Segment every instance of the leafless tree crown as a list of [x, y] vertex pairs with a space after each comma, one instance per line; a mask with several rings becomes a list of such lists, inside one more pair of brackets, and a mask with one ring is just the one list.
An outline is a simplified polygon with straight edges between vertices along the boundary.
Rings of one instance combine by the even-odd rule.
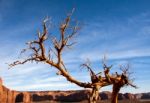
[[[106, 57], [104, 57], [103, 62], [103, 71], [99, 72], [100, 73], [95, 73], [92, 68], [91, 69], [90, 63], [85, 63], [80, 66], [82, 66], [88, 69], [90, 73], [91, 80], [90, 84], [89, 82], [82, 82], [78, 80], [77, 80], [68, 72], [68, 68], [66, 66], [62, 57], [62, 54], [65, 48], [70, 48], [74, 43], [72, 40], [80, 28], [78, 25], [78, 22], [72, 24], [74, 24], [75, 25], [71, 25], [71, 17], [73, 13], [74, 9], [73, 10], [72, 12], [68, 14], [64, 21], [60, 24], [59, 29], [60, 33], [59, 34], [60, 37], [58, 38], [54, 36], [54, 37], [50, 34], [48, 33], [47, 22], [48, 18], [43, 21], [43, 28], [42, 32], [38, 32], [37, 35], [37, 39], [26, 43], [28, 47], [28, 48], [22, 50], [21, 53], [29, 52], [30, 50], [31, 54], [28, 58], [22, 61], [18, 60], [8, 65], [11, 67], [21, 64], [24, 64], [28, 62], [32, 62], [34, 61], [38, 63], [39, 62], [41, 62], [49, 64], [51, 66], [55, 67], [58, 71], [58, 73], [56, 74], [64, 76], [67, 80], [68, 81], [77, 85], [81, 87], [88, 88], [92, 88], [92, 92], [90, 100], [90, 103], [97, 103], [94, 101], [97, 101], [98, 97], [98, 93], [100, 93], [96, 91], [98, 90], [102, 87], [110, 85], [114, 85], [116, 89], [117, 88], [120, 88], [124, 86], [125, 85], [129, 85], [133, 87], [137, 87], [136, 86], [132, 84], [130, 78], [129, 80], [130, 73], [128, 72], [129, 70], [129, 65], [125, 66], [120, 66], [120, 70], [123, 72], [120, 74], [119, 75], [116, 71], [115, 75], [110, 74], [110, 70], [112, 69], [112, 64], [111, 66], [107, 66], [105, 61]], [[51, 40], [51, 44], [52, 42], [50, 49], [46, 48], [45, 43], [46, 42], [48, 41]], [[56, 60], [53, 59], [53, 56], [57, 57], [56, 58]], [[71, 32], [67, 32], [68, 29]], [[101, 75], [104, 74], [104, 76]]]

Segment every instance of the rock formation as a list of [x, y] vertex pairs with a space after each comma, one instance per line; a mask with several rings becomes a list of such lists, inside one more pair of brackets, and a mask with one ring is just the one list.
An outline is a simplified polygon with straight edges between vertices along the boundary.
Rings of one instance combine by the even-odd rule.
[[[0, 103], [15, 103], [19, 102], [28, 103], [42, 101], [48, 101], [55, 102], [53, 101], [70, 102], [77, 102], [86, 101], [88, 99], [88, 95], [90, 91], [88, 90], [84, 90], [68, 91], [40, 91], [24, 92], [11, 90], [2, 85], [2, 79], [0, 79]], [[120, 100], [124, 100], [129, 99], [129, 100], [150, 99], [150, 93], [143, 93], [135, 94], [127, 93], [123, 94], [121, 92], [118, 96], [119, 101]], [[99, 96], [101, 100], [110, 100], [111, 96], [111, 92], [105, 91], [100, 93]]]

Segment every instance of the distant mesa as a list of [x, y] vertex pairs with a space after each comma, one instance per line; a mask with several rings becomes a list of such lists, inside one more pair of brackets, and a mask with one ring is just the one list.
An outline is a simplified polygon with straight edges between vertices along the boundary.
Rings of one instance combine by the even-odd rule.
[[[52, 101], [71, 102], [76, 102], [87, 101], [89, 96], [90, 95], [88, 95], [90, 91], [88, 90], [84, 90], [68, 91], [38, 91], [34, 92], [34, 91], [27, 92], [23, 92], [19, 91], [11, 90], [2, 85], [2, 80], [0, 77], [0, 103], [15, 103], [19, 102], [28, 103], [44, 101], [49, 101], [54, 102]], [[135, 100], [146, 99], [150, 99], [150, 93], [141, 93], [137, 94], [125, 93], [126, 94], [119, 93], [118, 98], [120, 100]], [[105, 91], [99, 94], [101, 100], [110, 100], [111, 98], [111, 92]]]

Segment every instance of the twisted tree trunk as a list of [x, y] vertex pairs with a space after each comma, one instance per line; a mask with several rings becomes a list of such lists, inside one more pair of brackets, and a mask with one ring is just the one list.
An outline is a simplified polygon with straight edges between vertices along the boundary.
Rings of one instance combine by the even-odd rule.
[[100, 87], [101, 86], [97, 85], [93, 87], [92, 90], [91, 94], [89, 98], [89, 103], [96, 103], [98, 101], [99, 97], [99, 91]]
[[[120, 89], [124, 84], [130, 84], [130, 85], [134, 87], [135, 86], [130, 83], [129, 83], [127, 77], [126, 73], [128, 73], [128, 67], [124, 70], [124, 74], [118, 75], [117, 72], [115, 77], [111, 75], [110, 75], [109, 71], [112, 66], [108, 67], [103, 61], [104, 64], [103, 65], [104, 71], [103, 71], [105, 75], [106, 76], [102, 77], [101, 72], [97, 74], [95, 74], [92, 70], [90, 66], [90, 64], [83, 64], [83, 66], [87, 67], [90, 72], [91, 79], [91, 83], [87, 82], [83, 82], [75, 79], [68, 71], [68, 67], [67, 69], [66, 66], [62, 56], [62, 51], [63, 53], [64, 49], [69, 48], [75, 43], [71, 41], [73, 40], [72, 39], [76, 33], [77, 33], [80, 28], [79, 26], [78, 28], [78, 22], [76, 23], [70, 23], [71, 21], [71, 17], [74, 10], [74, 8], [71, 13], [69, 13], [65, 19], [61, 24], [59, 28], [60, 32], [60, 36], [59, 37], [55, 36], [57, 37], [50, 36], [51, 42], [52, 44], [48, 46], [44, 44], [50, 43], [48, 42], [49, 36], [47, 25], [47, 20], [46, 18], [43, 22], [43, 30], [42, 32], [38, 32], [38, 38], [35, 40], [27, 42], [28, 47], [22, 50], [21, 53], [30, 52], [25, 54], [31, 54], [25, 59], [21, 60], [17, 60], [10, 64], [8, 65], [11, 67], [21, 64], [24, 64], [28, 62], [32, 62], [34, 61], [37, 63], [42, 62], [48, 64], [58, 70], [57, 74], [60, 75], [61, 75], [67, 79], [67, 81], [68, 81], [77, 85], [84, 88], [92, 88], [92, 91], [89, 99], [89, 103], [96, 103], [99, 98], [99, 89], [102, 87], [110, 85], [114, 83], [116, 84], [114, 86], [113, 84], [112, 103], [117, 103], [118, 95], [118, 93]], [[2, 99], [1, 95], [3, 95], [3, 93], [1, 91], [2, 87], [0, 85], [0, 99]], [[27, 101], [30, 101], [29, 95], [26, 95]], [[118, 84], [121, 83], [121, 86], [118, 87]], [[118, 83], [117, 85], [115, 81], [119, 82]], [[47, 43], [44, 42], [48, 41], [47, 42]], [[123, 83], [122, 81], [123, 79]]]
[[113, 90], [111, 98], [111, 103], [118, 103], [118, 94], [120, 90], [120, 87], [116, 86], [118, 85], [113, 85]]

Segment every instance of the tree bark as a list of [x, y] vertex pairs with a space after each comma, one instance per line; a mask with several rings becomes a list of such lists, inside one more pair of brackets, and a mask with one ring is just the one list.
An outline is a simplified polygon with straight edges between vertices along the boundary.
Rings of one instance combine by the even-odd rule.
[[111, 98], [111, 103], [118, 103], [118, 94], [120, 90], [120, 87], [116, 86], [118, 85], [113, 85], [113, 90]]
[[96, 103], [98, 101], [99, 97], [99, 91], [100, 87], [101, 86], [97, 85], [93, 87], [92, 90], [91, 94], [89, 98], [89, 103]]

